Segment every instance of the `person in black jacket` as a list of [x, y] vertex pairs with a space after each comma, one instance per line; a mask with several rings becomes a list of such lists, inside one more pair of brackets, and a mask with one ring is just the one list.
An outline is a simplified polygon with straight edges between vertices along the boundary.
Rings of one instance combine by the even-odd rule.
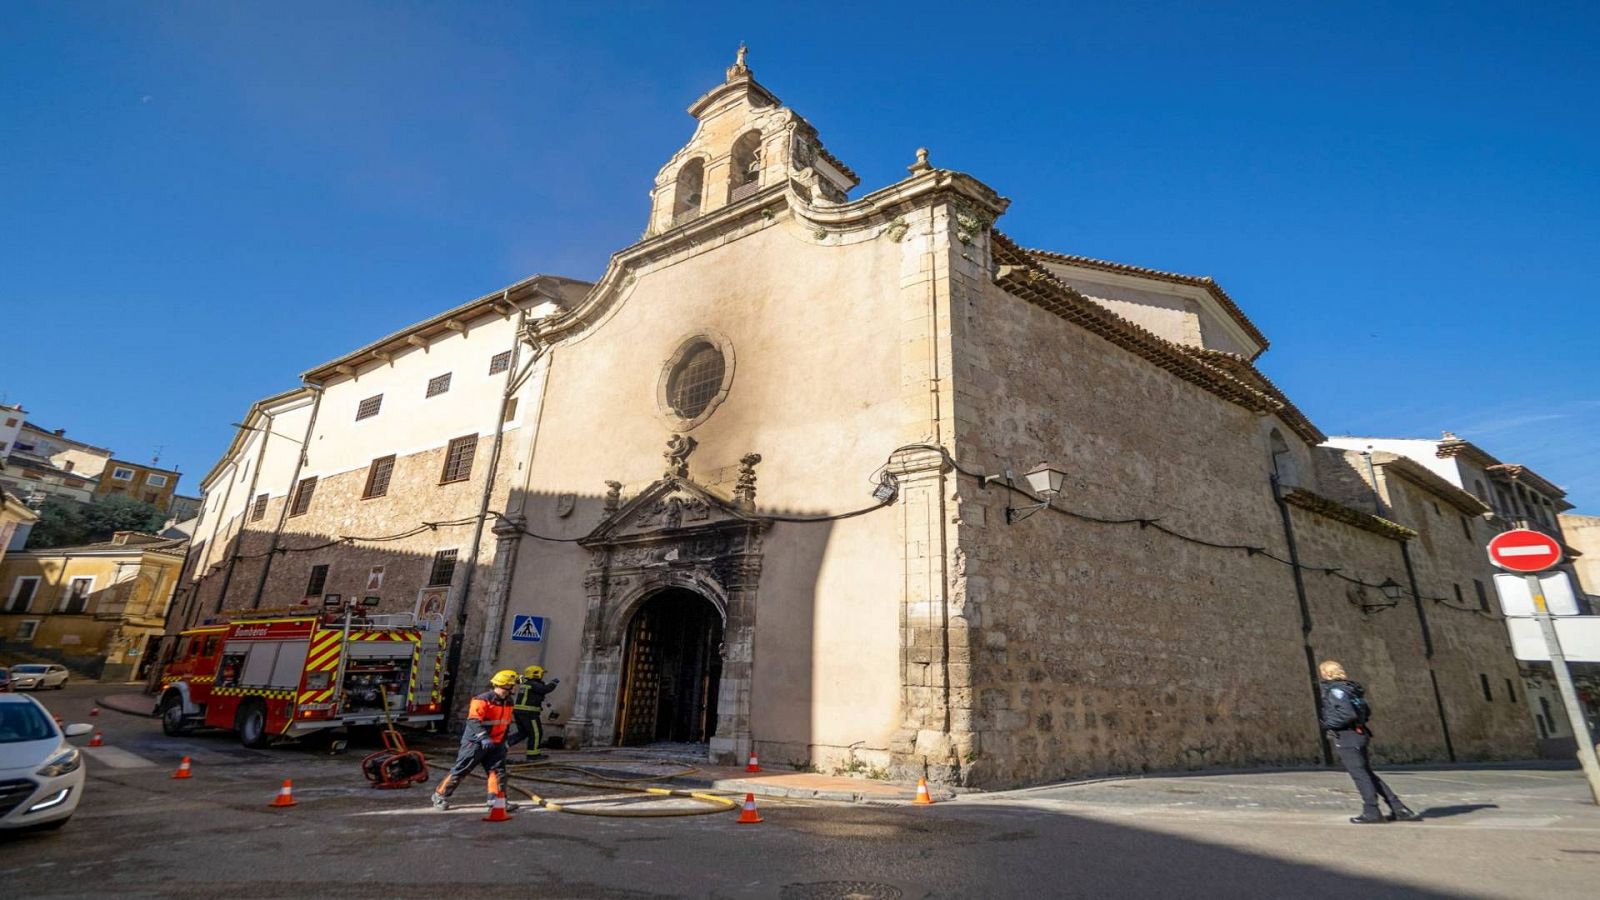
[[526, 739], [525, 761], [532, 761], [541, 758], [542, 729], [541, 721], [544, 698], [560, 684], [560, 678], [552, 679], [548, 684], [544, 680], [545, 671], [542, 666], [533, 665], [525, 668], [516, 688], [514, 704], [514, 715], [518, 733], [508, 743], [514, 743], [518, 740]]
[[[1421, 816], [1409, 809], [1371, 768], [1369, 750], [1372, 733], [1368, 724], [1370, 709], [1364, 698], [1364, 688], [1358, 683], [1349, 679], [1342, 665], [1333, 659], [1321, 663], [1318, 668], [1322, 688], [1320, 718], [1322, 727], [1333, 734], [1335, 747], [1344, 767], [1352, 778], [1363, 800], [1362, 814], [1349, 820], [1356, 824], [1376, 824], [1388, 821], [1419, 821]], [[1380, 795], [1390, 808], [1391, 815], [1387, 820], [1381, 813], [1378, 801]]]

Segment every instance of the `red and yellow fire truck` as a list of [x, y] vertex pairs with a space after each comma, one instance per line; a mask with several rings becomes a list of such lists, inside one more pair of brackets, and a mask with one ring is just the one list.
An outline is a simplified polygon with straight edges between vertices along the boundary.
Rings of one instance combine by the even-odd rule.
[[352, 611], [313, 613], [302, 609], [278, 614], [253, 612], [247, 617], [183, 631], [173, 661], [165, 667], [156, 711], [167, 735], [182, 735], [201, 725], [234, 730], [246, 746], [263, 747], [279, 736], [298, 737], [323, 729], [357, 725], [382, 725], [387, 720], [414, 725], [441, 720], [445, 632], [417, 626], [411, 616], [359, 616]]

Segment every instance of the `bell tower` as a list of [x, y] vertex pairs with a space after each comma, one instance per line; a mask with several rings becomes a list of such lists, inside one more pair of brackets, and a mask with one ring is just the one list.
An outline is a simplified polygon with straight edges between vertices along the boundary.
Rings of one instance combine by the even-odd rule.
[[652, 207], [648, 237], [660, 234], [779, 186], [789, 187], [809, 203], [829, 205], [845, 202], [848, 192], [860, 182], [856, 174], [824, 149], [813, 127], [755, 80], [746, 60], [748, 49], [741, 43], [733, 64], [726, 69], [725, 81], [698, 99], [687, 111], [699, 122], [691, 138], [658, 173], [652, 192]]

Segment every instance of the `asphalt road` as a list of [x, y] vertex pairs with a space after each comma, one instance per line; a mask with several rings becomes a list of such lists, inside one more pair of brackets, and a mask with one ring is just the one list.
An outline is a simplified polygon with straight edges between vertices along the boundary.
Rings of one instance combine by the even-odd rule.
[[[524, 807], [507, 823], [484, 823], [482, 806], [438, 814], [427, 807], [425, 790], [377, 791], [367, 786], [359, 771], [360, 751], [332, 757], [303, 749], [247, 750], [225, 734], [166, 738], [155, 721], [112, 713], [85, 717], [99, 687], [78, 685], [39, 697], [69, 721], [92, 721], [105, 731], [106, 747], [90, 754], [89, 781], [79, 813], [61, 832], [0, 839], [1, 894], [18, 897], [440, 897], [711, 897], [742, 898], [1041, 897], [1594, 897], [1600, 881], [1600, 817], [1576, 772], [1539, 769], [1407, 770], [1390, 776], [1398, 791], [1434, 818], [1419, 825], [1350, 826], [1344, 821], [1358, 803], [1341, 773], [1315, 772], [1137, 779], [974, 796], [926, 807], [764, 801], [762, 825], [737, 825], [733, 813], [669, 818], [599, 818]], [[603, 790], [522, 783], [578, 808], [634, 811], [659, 808]], [[275, 810], [268, 805], [283, 778], [293, 778], [298, 806]], [[195, 778], [175, 782], [169, 775], [183, 754], [193, 757]], [[457, 795], [476, 802], [482, 789], [473, 783]]]

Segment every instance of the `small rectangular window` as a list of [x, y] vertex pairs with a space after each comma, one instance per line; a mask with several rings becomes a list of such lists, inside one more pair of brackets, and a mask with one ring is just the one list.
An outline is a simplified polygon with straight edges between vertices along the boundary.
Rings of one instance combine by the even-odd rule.
[[478, 439], [477, 435], [470, 435], [451, 440], [448, 446], [441, 476], [441, 483], [449, 483], [469, 480]]
[[1506, 692], [1510, 702], [1515, 703], [1517, 702], [1515, 689], [1511, 679], [1505, 679]]
[[149, 474], [146, 480], [147, 485], [151, 487], [164, 487], [167, 483], [167, 478], [165, 475]]
[[451, 373], [444, 374], [430, 379], [427, 385], [425, 397], [430, 398], [444, 393], [449, 390], [451, 381]]
[[368, 475], [363, 493], [363, 499], [386, 496], [396, 456], [391, 455], [373, 460], [369, 467]]
[[264, 518], [267, 508], [269, 500], [269, 494], [264, 492], [258, 495], [254, 502], [250, 518], [251, 521], [258, 521]]
[[454, 549], [436, 551], [429, 576], [428, 586], [448, 586], [452, 582], [457, 560], [458, 550]]
[[297, 486], [290, 510], [290, 516], [299, 516], [308, 512], [317, 482], [317, 477], [310, 477], [301, 480]]
[[354, 419], [358, 421], [375, 416], [379, 413], [384, 395], [380, 394], [362, 400], [358, 405]]
[[112, 479], [122, 481], [131, 481], [135, 474], [133, 470], [125, 467], [113, 467]]
[[1486, 674], [1480, 673], [1480, 681], [1485, 700], [1492, 702], [1493, 698], [1490, 683]]
[[320, 597], [325, 586], [330, 565], [324, 564], [312, 566], [304, 597]]
[[15, 635], [15, 639], [20, 642], [31, 642], [35, 634], [40, 621], [41, 620], [25, 620], [18, 623], [17, 629]]
[[492, 375], [507, 371], [510, 364], [511, 351], [505, 351], [492, 356], [488, 374]]
[[1478, 579], [1474, 579], [1474, 584], [1480, 609], [1486, 611], [1490, 611], [1490, 604], [1487, 595], [1484, 583]]
[[1455, 599], [1458, 604], [1464, 604], [1464, 598], [1459, 584], [1452, 583], [1452, 588], [1454, 593]]

